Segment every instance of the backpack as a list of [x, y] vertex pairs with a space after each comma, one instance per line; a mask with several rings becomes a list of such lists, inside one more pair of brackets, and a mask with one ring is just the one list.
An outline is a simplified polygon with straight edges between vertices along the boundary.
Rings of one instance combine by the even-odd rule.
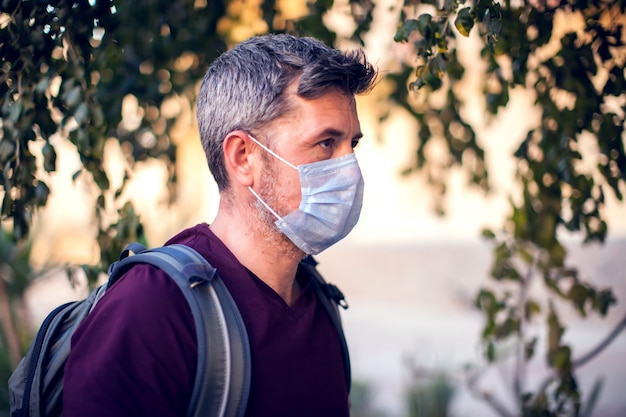
[[[241, 417], [245, 412], [250, 385], [250, 349], [245, 325], [233, 299], [214, 268], [195, 250], [185, 245], [177, 244], [151, 249], [147, 249], [138, 243], [132, 243], [123, 250], [118, 260], [109, 267], [109, 281], [95, 289], [83, 300], [70, 302], [59, 306], [46, 317], [26, 354], [9, 378], [10, 405], [11, 417], [62, 417], [62, 402], [64, 366], [70, 352], [71, 336], [107, 290], [111, 286], [135, 264], [146, 263], [162, 269], [176, 282], [188, 302], [194, 318], [198, 347], [197, 371], [187, 417]], [[325, 282], [315, 268], [316, 262], [311, 256], [300, 263], [310, 275], [318, 298], [328, 313], [340, 337], [348, 389], [351, 381], [348, 351], [338, 312], [337, 305], [347, 308], [343, 294], [333, 285]]]

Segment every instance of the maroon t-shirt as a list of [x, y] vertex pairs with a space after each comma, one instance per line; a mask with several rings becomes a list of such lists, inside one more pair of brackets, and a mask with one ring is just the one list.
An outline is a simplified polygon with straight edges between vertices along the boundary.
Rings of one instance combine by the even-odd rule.
[[[185, 416], [193, 387], [197, 357], [197, 346], [192, 315], [185, 299], [175, 283], [160, 270], [146, 265], [138, 265], [111, 287], [74, 334], [72, 341], [72, 351], [65, 368], [64, 393], [64, 417], [136, 417]], [[203, 255], [217, 270], [236, 302], [246, 325], [251, 347], [252, 377], [246, 417], [294, 417], [349, 416], [348, 396], [339, 338], [324, 308], [318, 302], [307, 276], [302, 276], [304, 287], [298, 300], [290, 307], [273, 290], [240, 264], [234, 256], [204, 223], [182, 232], [167, 243], [186, 243]]]

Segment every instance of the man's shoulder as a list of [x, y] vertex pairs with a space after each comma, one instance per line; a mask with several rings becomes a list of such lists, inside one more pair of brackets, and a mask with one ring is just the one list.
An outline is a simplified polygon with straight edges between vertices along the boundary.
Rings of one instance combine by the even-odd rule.
[[179, 244], [184, 244], [194, 249], [219, 271], [231, 273], [233, 269], [240, 270], [243, 268], [236, 257], [231, 251], [212, 231], [207, 223], [201, 223], [183, 230], [167, 241], [164, 245]]
[[194, 249], [210, 262], [216, 255], [219, 256], [223, 250], [221, 249], [222, 243], [211, 231], [208, 224], [204, 223], [201, 223], [194, 226], [184, 229], [169, 239], [164, 246], [175, 244], [182, 244], [190, 247]]
[[146, 264], [137, 264], [131, 268], [113, 285], [109, 288], [94, 308], [95, 314], [101, 308], [108, 310], [112, 309], [121, 314], [149, 316], [162, 313], [166, 315], [169, 310], [178, 308], [186, 303], [185, 299], [177, 285], [164, 271], [154, 266]]
[[205, 245], [212, 235], [208, 224], [204, 223], [200, 223], [184, 229], [180, 231], [166, 241], [165, 245], [178, 244], [184, 244], [194, 248], [195, 249], [199, 248]]

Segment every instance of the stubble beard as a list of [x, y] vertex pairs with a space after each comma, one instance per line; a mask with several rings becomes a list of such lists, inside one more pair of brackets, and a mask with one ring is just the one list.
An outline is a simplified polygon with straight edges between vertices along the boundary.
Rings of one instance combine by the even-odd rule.
[[[286, 256], [299, 257], [303, 256], [302, 251], [280, 230], [276, 224], [277, 219], [254, 195], [252, 199], [254, 218], [252, 222], [258, 234], [269, 247], [275, 247]], [[266, 162], [264, 176], [267, 180], [261, 183], [257, 192], [266, 204], [274, 210], [278, 215], [282, 217], [288, 214], [281, 209], [281, 202], [287, 201], [287, 197], [281, 190], [280, 184], [276, 182], [277, 174], [270, 163]]]

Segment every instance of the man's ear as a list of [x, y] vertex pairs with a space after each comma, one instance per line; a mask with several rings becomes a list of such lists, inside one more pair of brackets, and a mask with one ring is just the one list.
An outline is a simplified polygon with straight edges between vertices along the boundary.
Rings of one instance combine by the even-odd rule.
[[254, 145], [248, 136], [246, 132], [239, 130], [228, 133], [223, 142], [224, 162], [230, 181], [238, 183], [245, 187], [252, 186], [253, 182], [253, 164], [255, 157], [252, 152]]

